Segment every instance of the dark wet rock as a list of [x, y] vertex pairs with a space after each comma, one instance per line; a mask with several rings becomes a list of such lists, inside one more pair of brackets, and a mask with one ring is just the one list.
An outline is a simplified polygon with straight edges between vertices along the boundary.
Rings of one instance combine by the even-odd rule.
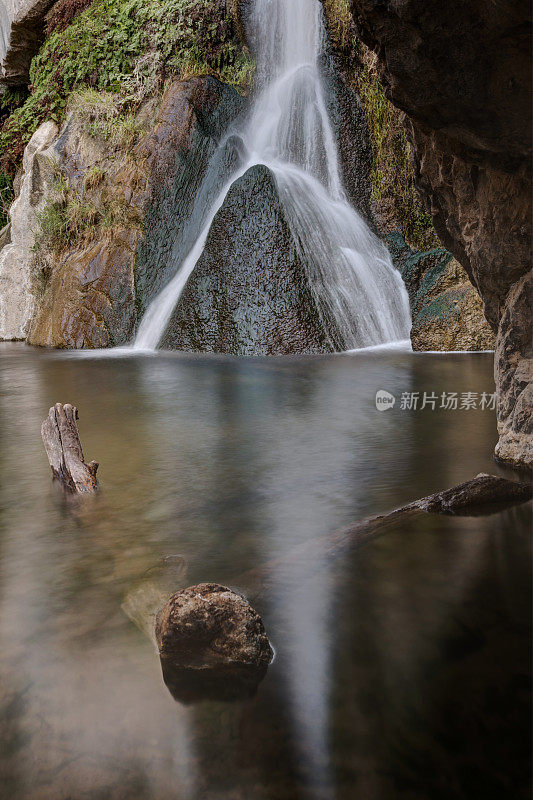
[[323, 58], [322, 69], [324, 79], [326, 104], [339, 153], [339, 167], [345, 191], [350, 202], [365, 219], [374, 231], [378, 231], [378, 224], [374, 213], [371, 181], [372, 157], [372, 147], [366, 117], [357, 94], [343, 78], [330, 47]]
[[[402, 231], [406, 223], [389, 193], [399, 188], [386, 183], [392, 179], [386, 172], [380, 176], [380, 186], [376, 186], [376, 176], [372, 176], [374, 149], [391, 148], [389, 156], [397, 172], [402, 170], [400, 140], [372, 141], [362, 101], [354, 88], [361, 80], [369, 82], [370, 66], [363, 64], [362, 44], [357, 42], [355, 27], [340, 34], [336, 26], [335, 5], [325, 4], [326, 18], [330, 41], [323, 64], [330, 115], [338, 143], [341, 171], [348, 196], [353, 206], [360, 211], [374, 231], [387, 243], [395, 266], [402, 274], [409, 292], [413, 322], [411, 339], [414, 350], [472, 350], [493, 349], [495, 337], [484, 316], [482, 302], [464, 270], [446, 249], [439, 246], [435, 235], [431, 244], [427, 233], [428, 246], [414, 249], [407, 245]], [[396, 109], [397, 123], [401, 127], [402, 113]], [[402, 188], [407, 193], [410, 188], [406, 185]]]
[[414, 350], [426, 351], [431, 350], [449, 351], [458, 350], [469, 351], [494, 349], [495, 336], [484, 316], [482, 302], [477, 292], [469, 281], [465, 271], [449, 251], [442, 247], [424, 251], [411, 250], [400, 233], [387, 235], [386, 241], [395, 265], [400, 272], [408, 290], [412, 317], [411, 341]]
[[229, 353], [235, 355], [263, 355], [331, 352], [332, 348], [313, 300], [303, 265], [282, 208], [273, 176], [265, 166], [254, 166], [234, 184], [212, 224], [204, 251], [184, 290], [162, 342], [162, 346], [185, 350]]
[[[144, 236], [138, 250], [135, 270], [138, 308], [141, 315], [151, 300], [175, 273], [199, 235], [205, 216], [216, 196], [235, 168], [239, 157], [239, 141], [234, 139], [229, 140], [226, 147], [218, 148], [230, 126], [246, 107], [246, 100], [233, 89], [212, 77], [202, 77], [174, 84], [173, 91], [167, 94], [161, 108], [155, 130], [146, 143], [150, 161], [150, 176], [151, 194], [144, 221]], [[209, 167], [209, 179], [205, 178]]]
[[[381, 81], [390, 100], [407, 114], [406, 124], [412, 143], [417, 182], [442, 242], [460, 262], [484, 301], [485, 315], [495, 331], [505, 316], [505, 339], [516, 324], [514, 340], [522, 339], [522, 320], [513, 317], [514, 298], [521, 290], [523, 276], [530, 270], [531, 230], [531, 13], [530, 3], [507, 0], [491, 4], [476, 0], [467, 4], [459, 2], [436, 3], [419, 0], [350, 0], [360, 37], [378, 54]], [[513, 463], [533, 464], [533, 454], [522, 430], [522, 423], [515, 419], [510, 399], [520, 403], [516, 416], [525, 417], [525, 392], [507, 391], [506, 386], [514, 381], [515, 363], [506, 361], [504, 346], [496, 368], [500, 399], [499, 420], [503, 439], [497, 455]], [[508, 431], [513, 430], [513, 448], [507, 449]], [[527, 312], [531, 327], [531, 303]], [[533, 412], [528, 400], [528, 415]]]
[[173, 696], [183, 702], [193, 702], [200, 699], [236, 699], [253, 694], [271, 662], [273, 654], [261, 619], [244, 597], [225, 587], [215, 584], [205, 583], [182, 590], [173, 595], [156, 617], [156, 636], [162, 664], [164, 678]]
[[532, 484], [513, 481], [500, 477], [481, 473], [473, 479], [464, 483], [416, 502], [416, 506], [428, 512], [450, 514], [471, 515], [491, 513], [491, 509], [500, 510], [505, 507], [529, 501], [533, 496]]

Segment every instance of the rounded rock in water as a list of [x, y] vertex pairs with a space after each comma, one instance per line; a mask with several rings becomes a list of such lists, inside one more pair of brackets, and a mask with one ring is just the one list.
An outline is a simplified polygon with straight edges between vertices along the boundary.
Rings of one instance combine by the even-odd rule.
[[182, 590], [173, 595], [157, 616], [156, 635], [165, 682], [174, 698], [182, 702], [193, 702], [204, 699], [223, 700], [243, 699], [254, 694], [272, 659], [273, 653], [261, 619], [244, 597], [221, 585], [205, 583]]

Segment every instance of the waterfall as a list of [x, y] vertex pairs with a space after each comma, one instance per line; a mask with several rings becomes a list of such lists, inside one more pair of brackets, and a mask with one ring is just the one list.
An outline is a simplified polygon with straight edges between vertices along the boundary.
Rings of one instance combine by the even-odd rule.
[[342, 186], [336, 141], [326, 107], [320, 62], [325, 43], [323, 11], [319, 0], [255, 0], [248, 24], [248, 34], [257, 63], [255, 99], [243, 130], [238, 132], [243, 142], [241, 163], [219, 194], [206, 216], [198, 239], [172, 279], [150, 304], [141, 322], [134, 345], [134, 349], [155, 349], [159, 344], [182, 292], [202, 253], [213, 221], [234, 182], [254, 165], [266, 165], [274, 175], [283, 208], [306, 270], [309, 286], [320, 316], [334, 350], [349, 350], [408, 339], [411, 324], [407, 292], [386, 248], [347, 201]]

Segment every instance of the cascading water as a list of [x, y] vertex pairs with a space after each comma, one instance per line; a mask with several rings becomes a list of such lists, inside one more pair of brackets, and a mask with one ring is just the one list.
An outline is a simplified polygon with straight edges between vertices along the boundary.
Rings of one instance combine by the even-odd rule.
[[335, 350], [349, 350], [409, 339], [410, 323], [408, 294], [399, 274], [394, 268], [386, 248], [347, 201], [343, 191], [335, 139], [326, 108], [319, 62], [326, 41], [322, 7], [318, 0], [255, 0], [248, 31], [257, 63], [257, 94], [244, 130], [240, 133], [244, 147], [240, 165], [223, 188], [205, 217], [200, 235], [173, 278], [151, 303], [141, 322], [133, 348], [146, 350], [157, 348], [183, 290], [203, 251], [211, 225], [234, 182], [254, 165], [266, 165], [274, 175], [283, 207], [307, 273], [307, 277], [320, 317]]

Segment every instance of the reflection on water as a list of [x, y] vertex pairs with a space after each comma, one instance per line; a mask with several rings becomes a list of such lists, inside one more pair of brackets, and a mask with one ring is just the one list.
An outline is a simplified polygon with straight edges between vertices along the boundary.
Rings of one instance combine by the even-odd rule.
[[[249, 800], [427, 798], [514, 798], [527, 797], [529, 741], [529, 505], [486, 518], [425, 517], [403, 524], [329, 566], [316, 565], [310, 580], [270, 582], [268, 592], [258, 594], [252, 569], [270, 560], [280, 564], [297, 544], [368, 515], [387, 510], [485, 471], [499, 471], [489, 457], [496, 437], [492, 412], [376, 411], [375, 391], [493, 391], [491, 356], [436, 356], [386, 352], [311, 359], [238, 360], [174, 355], [103, 360], [79, 359], [8, 344], [0, 349], [0, 624], [1, 648], [0, 794], [9, 800], [119, 799]], [[171, 591], [203, 581], [216, 581], [244, 591], [262, 616], [277, 656], [254, 698], [239, 703], [207, 702], [187, 707], [174, 700], [165, 685], [151, 635], [155, 610]], [[55, 400], [78, 404], [85, 455], [100, 461], [101, 496], [73, 509], [53, 490], [39, 432], [40, 423]]]

